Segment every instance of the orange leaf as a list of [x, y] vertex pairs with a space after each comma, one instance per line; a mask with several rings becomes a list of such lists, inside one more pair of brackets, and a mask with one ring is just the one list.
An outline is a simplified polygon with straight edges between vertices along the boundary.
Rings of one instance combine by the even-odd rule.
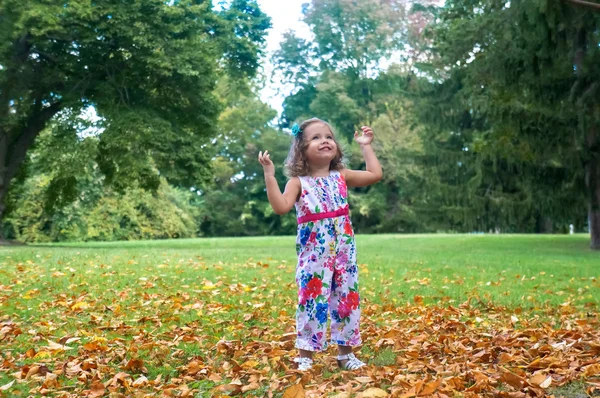
[[427, 384], [422, 391], [419, 392], [419, 395], [429, 395], [434, 393], [440, 385], [442, 381], [442, 379], [438, 379]]
[[305, 391], [302, 385], [301, 384], [297, 384], [293, 386], [292, 386], [287, 389], [286, 390], [283, 395], [283, 398], [305, 398]]
[[529, 380], [531, 384], [536, 385], [543, 388], [547, 388], [551, 385], [552, 379], [551, 377], [546, 375], [542, 373], [538, 373], [532, 377]]
[[507, 363], [513, 361], [514, 359], [515, 358], [511, 355], [505, 352], [501, 353], [498, 358], [498, 363], [501, 364]]
[[584, 374], [586, 377], [596, 376], [600, 375], [600, 364], [595, 364], [585, 367]]

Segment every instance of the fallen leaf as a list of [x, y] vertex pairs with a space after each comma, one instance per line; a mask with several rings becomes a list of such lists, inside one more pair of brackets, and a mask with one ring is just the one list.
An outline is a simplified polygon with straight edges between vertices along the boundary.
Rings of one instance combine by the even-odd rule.
[[88, 396], [89, 397], [94, 397], [92, 398], [98, 397], [102, 397], [105, 393], [105, 387], [102, 382], [98, 381], [96, 381], [92, 383], [90, 392]]
[[15, 382], [15, 380], [12, 381], [2, 386], [0, 386], [0, 391], [5, 391], [12, 387], [12, 386]]
[[251, 391], [256, 390], [260, 388], [260, 386], [258, 383], [254, 382], [250, 384], [242, 387], [241, 390], [243, 392]]
[[390, 394], [386, 391], [379, 388], [369, 388], [363, 392], [358, 394], [356, 398], [373, 398], [388, 397]]
[[531, 384], [536, 385], [542, 388], [547, 388], [551, 385], [552, 381], [552, 377], [546, 375], [542, 373], [538, 373], [532, 377], [529, 380]]
[[283, 398], [305, 398], [305, 391], [302, 385], [300, 384], [296, 384], [286, 389], [283, 395]]

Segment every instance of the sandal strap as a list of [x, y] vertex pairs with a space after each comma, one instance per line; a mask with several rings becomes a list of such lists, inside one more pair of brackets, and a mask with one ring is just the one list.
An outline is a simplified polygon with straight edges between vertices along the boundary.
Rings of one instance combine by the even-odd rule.
[[298, 363], [298, 370], [303, 371], [307, 371], [311, 369], [312, 369], [313, 361], [312, 359], [305, 357], [296, 357], [295, 359], [294, 357], [294, 362]]
[[354, 354], [350, 353], [351, 354], [343, 355], [338, 355], [337, 359], [340, 361], [347, 360], [347, 361], [343, 367], [344, 369], [351, 370], [355, 370], [360, 368], [366, 365], [366, 364], [358, 359]]

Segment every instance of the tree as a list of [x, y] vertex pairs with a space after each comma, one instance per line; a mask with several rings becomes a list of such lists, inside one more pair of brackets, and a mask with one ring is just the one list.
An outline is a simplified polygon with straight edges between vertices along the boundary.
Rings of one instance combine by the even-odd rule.
[[[234, 0], [228, 9], [214, 11], [210, 1], [198, 0], [192, 2], [149, 0], [88, 2], [84, 1], [47, 2], [4, 0], [0, 5], [0, 221], [4, 213], [4, 201], [10, 185], [22, 166], [37, 137], [50, 121], [73, 120], [59, 115], [79, 115], [85, 108], [94, 107], [102, 119], [103, 132], [99, 136], [98, 164], [106, 182], [121, 190], [133, 181], [139, 181], [143, 187], [157, 189], [161, 175], [173, 184], [191, 187], [209, 178], [208, 166], [211, 157], [206, 144], [216, 132], [215, 125], [221, 106], [213, 91], [218, 77], [228, 74], [241, 79], [254, 76], [266, 30], [270, 25], [269, 18], [262, 13], [254, 0]], [[78, 134], [77, 126], [70, 125], [71, 134]], [[63, 184], [61, 189], [70, 190], [73, 185]]]
[[[600, 209], [596, 172], [598, 153], [596, 142], [598, 98], [597, 94], [599, 65], [598, 30], [599, 15], [578, 9], [568, 2], [477, 2], [458, 0], [447, 1], [440, 13], [440, 20], [435, 29], [434, 43], [440, 57], [436, 74], [430, 76], [434, 81], [429, 112], [422, 115], [431, 128], [428, 143], [439, 145], [457, 142], [450, 153], [455, 159], [460, 155], [469, 161], [447, 162], [454, 169], [462, 168], [466, 180], [456, 185], [468, 187], [452, 197], [467, 200], [456, 208], [467, 216], [486, 214], [510, 224], [510, 219], [519, 218], [517, 228], [522, 228], [527, 219], [551, 219], [558, 225], [576, 219], [584, 213], [582, 197], [588, 196], [593, 248], [600, 248], [600, 236], [596, 231], [596, 209]], [[466, 214], [467, 207], [475, 204], [477, 210]], [[444, 186], [448, 188], [450, 179], [446, 177]]]
[[[332, 122], [345, 131], [349, 130], [349, 138], [360, 120], [370, 120], [369, 105], [372, 101], [371, 85], [373, 79], [379, 73], [382, 59], [388, 59], [406, 48], [407, 44], [405, 32], [407, 15], [410, 3], [405, 0], [368, 0], [362, 1], [340, 0], [314, 0], [303, 7], [304, 22], [309, 25], [314, 36], [314, 43], [309, 43], [289, 32], [285, 35], [279, 50], [275, 53], [274, 62], [284, 73], [284, 82], [292, 84], [295, 88], [294, 93], [285, 100], [282, 124], [285, 128], [297, 119], [313, 114], [329, 114], [332, 108], [341, 110], [336, 117], [331, 118]], [[345, 120], [344, 124], [332, 119]]]
[[[214, 141], [214, 152], [213, 167], [215, 171], [212, 181], [202, 187], [202, 191], [195, 198], [194, 203], [199, 211], [199, 224], [201, 234], [205, 236], [243, 236], [288, 234], [293, 232], [297, 225], [295, 218], [291, 213], [283, 217], [277, 216], [272, 210], [267, 198], [262, 167], [257, 159], [259, 151], [268, 150], [276, 166], [278, 182], [283, 189], [286, 181], [283, 172], [283, 164], [291, 143], [292, 137], [268, 125], [278, 113], [259, 100], [255, 88], [251, 87], [249, 91], [230, 96], [232, 92], [231, 82], [224, 80], [219, 83], [217, 93], [227, 102], [227, 106], [221, 115], [218, 125], [218, 133]], [[226, 209], [222, 208], [224, 203], [228, 203]]]

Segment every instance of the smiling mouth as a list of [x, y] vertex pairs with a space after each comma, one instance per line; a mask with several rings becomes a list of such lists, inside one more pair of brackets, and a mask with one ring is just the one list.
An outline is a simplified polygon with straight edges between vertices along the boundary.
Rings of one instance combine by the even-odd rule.
[[319, 150], [332, 150], [332, 148], [328, 146], [324, 146], [326, 147], [323, 147]]

